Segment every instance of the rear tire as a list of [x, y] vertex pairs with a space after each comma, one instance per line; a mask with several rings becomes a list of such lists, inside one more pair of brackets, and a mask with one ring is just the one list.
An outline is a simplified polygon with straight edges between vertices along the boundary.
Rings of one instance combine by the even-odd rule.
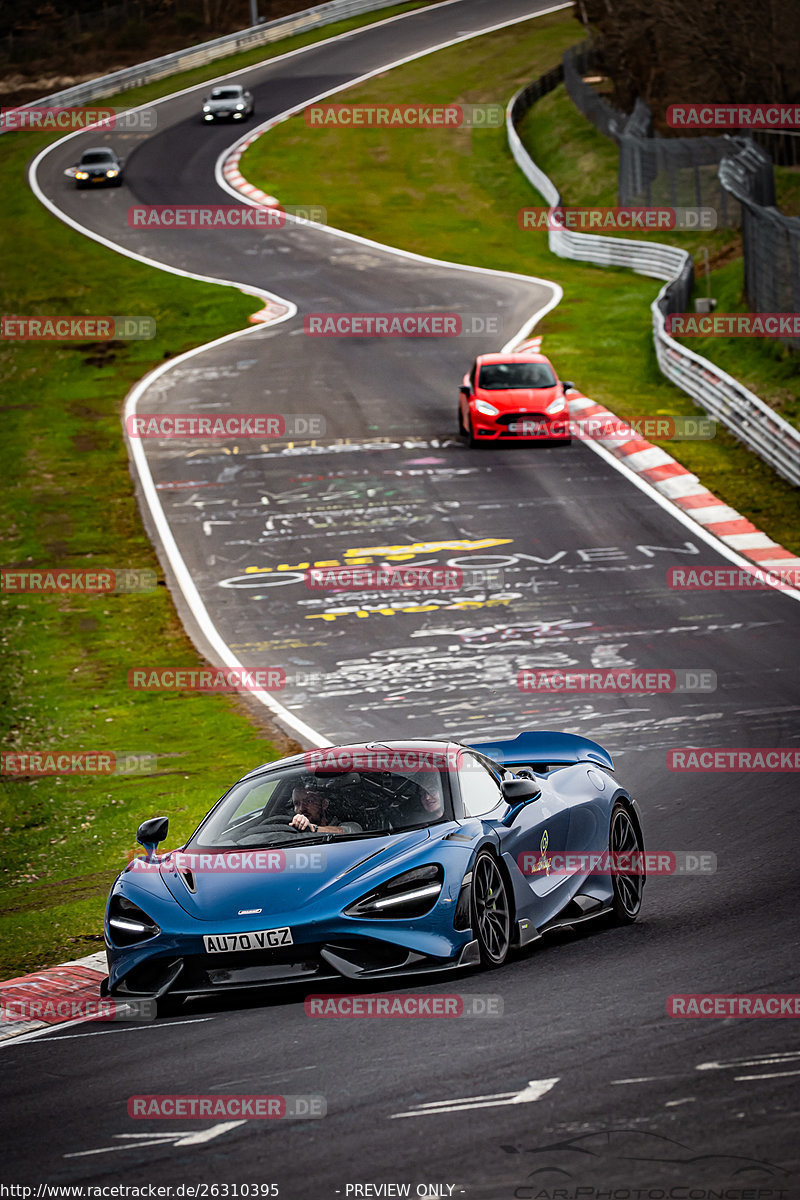
[[[611, 921], [616, 925], [625, 925], [633, 923], [640, 913], [645, 879], [645, 874], [619, 874], [615, 872], [612, 876], [613, 896]], [[609, 849], [612, 854], [636, 852], [644, 852], [644, 844], [636, 823], [628, 808], [624, 803], [617, 801], [612, 810], [609, 833]]]

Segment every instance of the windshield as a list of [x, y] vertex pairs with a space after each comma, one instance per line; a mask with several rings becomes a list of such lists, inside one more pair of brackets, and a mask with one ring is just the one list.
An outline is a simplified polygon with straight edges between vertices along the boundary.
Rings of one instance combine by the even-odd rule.
[[240, 97], [241, 93], [241, 89], [237, 87], [225, 87], [212, 90], [211, 99], [236, 99]]
[[114, 161], [114, 156], [112, 152], [107, 150], [86, 151], [82, 156], [80, 160], [82, 165], [105, 164]]
[[478, 385], [481, 389], [490, 390], [550, 388], [557, 383], [550, 364], [537, 362], [515, 362], [513, 363], [496, 363], [483, 365], [480, 370]]
[[[238, 782], [210, 813], [186, 846], [186, 850], [261, 848], [356, 837], [383, 836], [450, 819], [452, 813], [445, 771], [435, 769], [404, 772], [372, 770], [310, 772], [308, 766], [300, 766], [269, 772]], [[320, 832], [297, 830], [290, 823], [297, 814], [303, 814]]]

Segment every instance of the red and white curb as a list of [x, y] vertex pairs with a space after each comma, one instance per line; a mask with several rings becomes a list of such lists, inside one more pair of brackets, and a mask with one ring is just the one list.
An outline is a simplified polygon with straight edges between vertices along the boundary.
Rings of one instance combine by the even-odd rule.
[[[91, 1012], [91, 1006], [100, 1003], [100, 984], [107, 974], [105, 951], [24, 976], [0, 982], [0, 1043], [28, 1034], [55, 1027], [80, 1024], [93, 1018], [82, 1015], [75, 1018], [73, 1013], [83, 1005]], [[20, 1012], [43, 1012], [43, 1018], [24, 1019], [13, 1016], [15, 1008]]]
[[[227, 183], [252, 203], [269, 208], [277, 207], [279, 203], [277, 199], [251, 184], [244, 178], [239, 169], [240, 158], [245, 151], [260, 135], [262, 131], [258, 131], [236, 144], [224, 162], [222, 168], [222, 173]], [[269, 323], [289, 312], [288, 307], [273, 300], [269, 300], [263, 308], [249, 317], [250, 323]]]
[[239, 163], [242, 155], [250, 145], [260, 137], [264, 129], [255, 132], [243, 140], [237, 143], [226, 158], [222, 167], [222, 174], [229, 184], [250, 200], [267, 207], [276, 207], [279, 202], [275, 197], [268, 194], [248, 182], [239, 170]]
[[[573, 421], [579, 425], [582, 419], [591, 419], [591, 437], [662, 496], [729, 548], [761, 568], [800, 571], [800, 558], [774, 541], [738, 512], [711, 493], [699, 479], [664, 450], [642, 437], [631, 427], [629, 439], [625, 433], [626, 425], [607, 408], [580, 394], [572, 394], [569, 399], [570, 411]], [[603, 437], [603, 423], [608, 423], [609, 435]]]

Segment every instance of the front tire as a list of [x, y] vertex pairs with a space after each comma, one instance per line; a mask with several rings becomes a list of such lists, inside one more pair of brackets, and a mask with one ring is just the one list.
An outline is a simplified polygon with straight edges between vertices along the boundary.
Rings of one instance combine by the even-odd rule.
[[[632, 924], [640, 914], [645, 875], [633, 873], [624, 874], [614, 871], [612, 878], [613, 893], [612, 912], [612, 923], [618, 925]], [[609, 849], [612, 854], [644, 853], [643, 839], [636, 823], [628, 807], [618, 800], [612, 810], [609, 833]]]
[[478, 856], [473, 867], [471, 893], [473, 932], [478, 943], [481, 965], [485, 968], [492, 969], [500, 966], [505, 962], [510, 948], [511, 932], [511, 905], [506, 885], [496, 860], [489, 852], [483, 851]]
[[468, 425], [464, 424], [461, 407], [459, 405], [457, 418], [458, 424], [459, 435], [466, 443], [470, 449], [475, 448], [477, 441], [474, 435], [470, 418], [468, 416]]

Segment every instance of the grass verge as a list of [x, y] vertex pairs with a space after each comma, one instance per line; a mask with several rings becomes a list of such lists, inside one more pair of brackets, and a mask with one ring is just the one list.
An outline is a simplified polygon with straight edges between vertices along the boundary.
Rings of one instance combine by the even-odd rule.
[[[697, 415], [696, 405], [661, 375], [653, 351], [649, 307], [660, 285], [621, 268], [600, 268], [561, 260], [548, 251], [546, 234], [519, 229], [518, 210], [542, 202], [510, 158], [504, 129], [408, 129], [323, 127], [310, 132], [301, 114], [272, 129], [248, 149], [239, 164], [247, 179], [288, 204], [305, 202], [308, 176], [315, 178], [318, 202], [326, 207], [330, 224], [407, 250], [457, 262], [528, 273], [559, 281], [566, 293], [561, 304], [539, 327], [563, 377], [576, 380], [585, 393], [627, 419], [651, 415]], [[576, 25], [569, 14], [554, 14], [472, 41], [468, 56], [461, 45], [445, 49], [336, 96], [354, 104], [506, 102], [519, 87], [558, 63], [563, 49], [575, 42]], [[712, 441], [662, 444], [719, 496], [785, 546], [800, 554], [800, 496], [764, 463], [722, 429]], [[537, 103], [520, 130], [535, 161], [553, 178], [569, 203], [615, 204], [616, 150], [571, 105], [562, 92]], [[735, 374], [770, 382], [770, 399], [788, 415], [792, 410], [796, 364], [790, 357], [772, 361], [760, 345], [742, 348], [740, 339]], [[702, 237], [720, 264], [737, 253], [736, 235], [723, 230]], [[684, 234], [686, 248], [697, 248], [699, 238]]]
[[[0, 595], [3, 655], [0, 664], [0, 741], [5, 751], [90, 751], [158, 755], [154, 772], [144, 774], [0, 779], [0, 980], [102, 948], [102, 914], [108, 887], [124, 862], [140, 820], [162, 812], [171, 815], [170, 845], [185, 839], [208, 807], [239, 774], [287, 749], [289, 740], [257, 721], [237, 698], [211, 694], [130, 692], [126, 683], [127, 670], [139, 662], [193, 668], [199, 659], [181, 626], [166, 588], [161, 584], [148, 593], [98, 596]], [[123, 399], [132, 385], [159, 362], [245, 325], [258, 302], [234, 290], [154, 271], [93, 243], [52, 217], [25, 185], [27, 163], [53, 136], [18, 132], [3, 138], [0, 183], [6, 201], [0, 241], [5, 267], [0, 311], [7, 314], [144, 315], [156, 318], [157, 335], [152, 341], [0, 343], [3, 429], [0, 464], [5, 485], [0, 501], [5, 567], [159, 568], [138, 514], [120, 422]], [[122, 109], [413, 8], [411, 3], [339, 23], [109, 98]]]

